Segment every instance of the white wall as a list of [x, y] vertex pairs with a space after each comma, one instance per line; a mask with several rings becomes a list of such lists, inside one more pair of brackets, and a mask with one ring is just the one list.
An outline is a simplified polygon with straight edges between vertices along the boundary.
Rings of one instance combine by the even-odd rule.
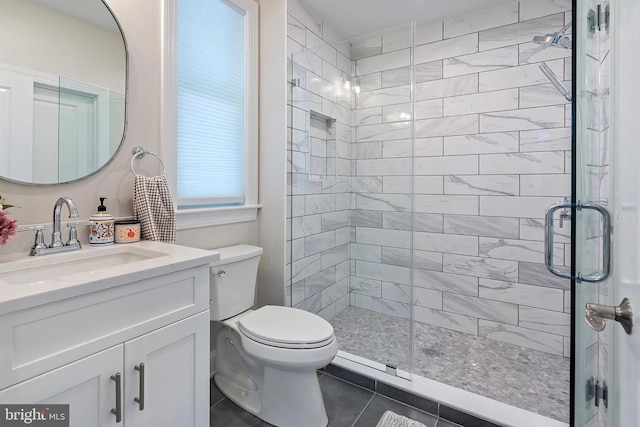
[[[638, 112], [640, 108], [640, 83], [637, 77], [640, 66], [640, 33], [637, 29], [637, 23], [640, 19], [640, 2], [612, 1], [614, 38], [612, 42], [613, 81], [612, 108], [615, 147], [613, 155], [615, 189], [614, 248], [613, 262], [616, 270], [612, 296], [608, 304], [618, 304], [625, 296], [631, 300], [636, 311], [640, 297], [639, 235], [640, 231], [640, 171], [637, 164], [640, 154], [638, 139]], [[619, 325], [610, 324], [609, 328], [614, 340], [610, 360], [610, 386], [609, 426], [631, 426], [640, 424], [640, 415], [638, 408], [640, 373], [640, 342], [636, 329], [629, 337]]]
[[[19, 225], [40, 224], [49, 225], [45, 236], [49, 239], [53, 206], [59, 196], [70, 196], [77, 204], [81, 218], [88, 219], [99, 204], [98, 196], [107, 197], [106, 205], [115, 217], [132, 217], [133, 174], [130, 169], [131, 154], [133, 147], [140, 145], [161, 156], [161, 36], [162, 32], [161, 23], [162, 2], [155, 0], [140, 0], [133, 2], [126, 0], [108, 0], [107, 2], [120, 22], [127, 40], [129, 52], [129, 67], [128, 120], [127, 135], [119, 151], [112, 162], [103, 170], [81, 181], [63, 185], [32, 186], [0, 181], [0, 194], [10, 203], [21, 207], [10, 209], [11, 217], [18, 220]], [[257, 221], [178, 232], [177, 243], [203, 248], [211, 248], [242, 243], [259, 244], [259, 225]], [[11, 253], [27, 253], [33, 239], [33, 232], [23, 232], [11, 238], [7, 245], [0, 247], [0, 255]], [[158, 173], [157, 164], [152, 157], [139, 162], [140, 171]], [[82, 230], [81, 241], [87, 242], [87, 230]]]
[[261, 245], [265, 250], [261, 260], [258, 281], [258, 305], [283, 304], [285, 288], [285, 266], [286, 152], [286, 93], [287, 89], [286, 76], [286, 0], [260, 0], [260, 109], [259, 137], [260, 143], [259, 202], [262, 206], [259, 216], [260, 229], [259, 240]]

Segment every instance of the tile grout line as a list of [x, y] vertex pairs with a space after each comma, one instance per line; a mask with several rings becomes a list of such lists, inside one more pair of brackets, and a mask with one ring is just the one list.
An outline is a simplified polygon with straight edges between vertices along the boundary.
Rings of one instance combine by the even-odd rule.
[[[362, 415], [366, 410], [376, 394], [374, 391], [373, 393], [369, 399], [351, 425], [351, 427], [354, 427]], [[352, 383], [347, 383], [350, 384]]]
[[430, 415], [435, 416], [439, 420], [440, 403], [438, 403], [438, 413], [436, 414], [430, 412], [417, 407], [410, 404], [378, 392], [377, 390], [378, 384], [378, 380], [375, 380], [375, 384], [374, 389], [376, 390], [371, 390], [367, 388], [351, 382], [342, 378], [333, 375], [323, 370], [321, 377], [325, 375], [338, 380], [351, 386], [357, 387], [363, 390], [370, 391], [372, 392], [372, 396], [369, 400], [352, 425], [353, 426], [364, 412], [367, 408], [375, 396], [379, 396], [390, 401], [395, 402], [419, 412]]

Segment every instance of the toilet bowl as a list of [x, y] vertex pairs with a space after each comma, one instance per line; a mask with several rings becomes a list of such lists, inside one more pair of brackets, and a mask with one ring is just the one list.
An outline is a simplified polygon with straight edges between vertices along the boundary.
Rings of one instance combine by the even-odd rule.
[[220, 260], [211, 264], [211, 320], [222, 322], [222, 328], [217, 336], [214, 381], [223, 394], [239, 406], [271, 424], [284, 427], [293, 426], [325, 427], [328, 421], [318, 381], [316, 370], [327, 365], [336, 355], [338, 347], [332, 326], [325, 320], [315, 314], [294, 308], [268, 305], [253, 311], [257, 268], [263, 249], [252, 246], [242, 245], [215, 250], [221, 254]]

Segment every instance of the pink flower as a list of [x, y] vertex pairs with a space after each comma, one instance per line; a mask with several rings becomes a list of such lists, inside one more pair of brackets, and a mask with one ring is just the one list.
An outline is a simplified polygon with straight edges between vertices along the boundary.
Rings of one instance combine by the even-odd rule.
[[7, 211], [0, 210], [0, 245], [5, 245], [8, 240], [11, 236], [16, 234], [17, 225], [17, 221], [9, 219]]

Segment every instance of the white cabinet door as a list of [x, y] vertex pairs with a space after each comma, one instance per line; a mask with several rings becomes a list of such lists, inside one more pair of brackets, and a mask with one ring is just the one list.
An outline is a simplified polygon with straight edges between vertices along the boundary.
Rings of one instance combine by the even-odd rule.
[[69, 404], [70, 427], [114, 427], [123, 425], [116, 423], [115, 415], [111, 413], [111, 409], [116, 407], [116, 386], [111, 376], [122, 371], [122, 363], [123, 345], [118, 345], [18, 384], [0, 391], [0, 401], [4, 404]]
[[[209, 420], [209, 310], [157, 330], [125, 343], [124, 356], [125, 383], [124, 406], [126, 427], [208, 427]], [[140, 381], [142, 376], [140, 371], [135, 368], [144, 363], [144, 382]], [[144, 402], [143, 410], [140, 403], [135, 398]]]

